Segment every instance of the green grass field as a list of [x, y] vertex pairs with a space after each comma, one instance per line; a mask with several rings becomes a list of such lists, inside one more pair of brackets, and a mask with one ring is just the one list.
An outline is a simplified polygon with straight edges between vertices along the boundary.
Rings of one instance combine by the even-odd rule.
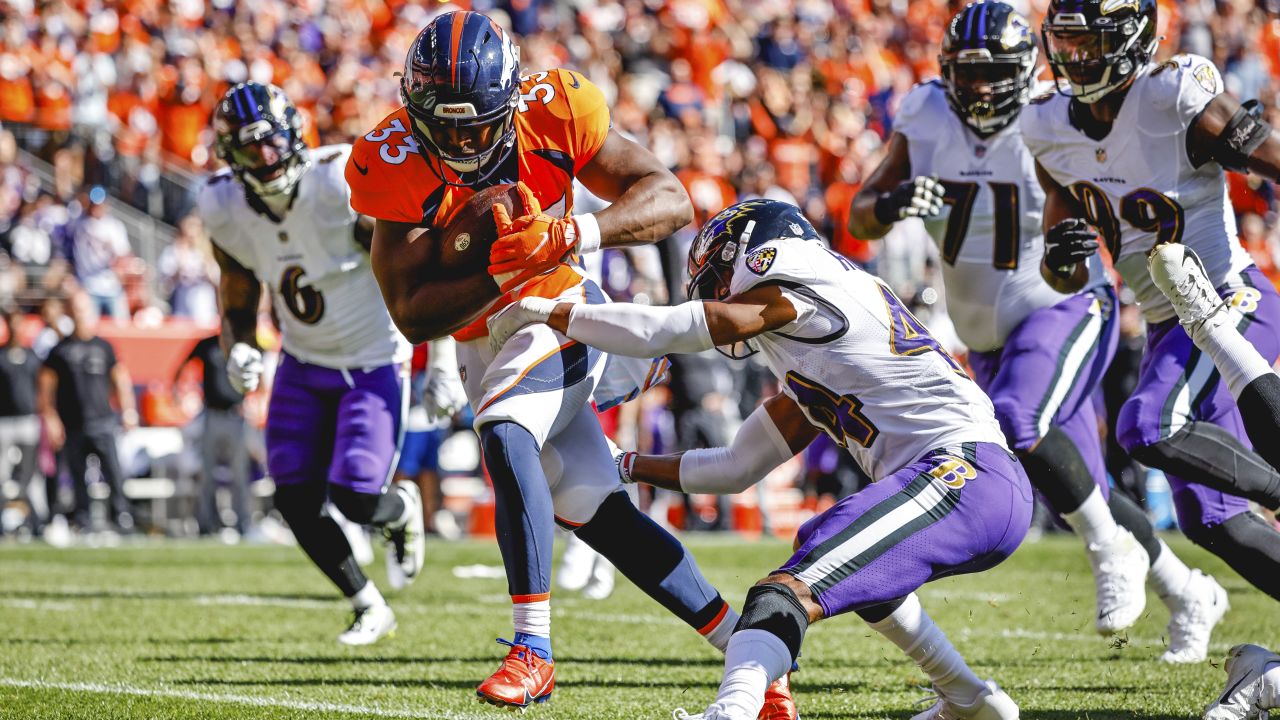
[[[432, 544], [425, 578], [390, 599], [401, 623], [397, 636], [371, 648], [349, 649], [335, 643], [347, 609], [296, 548], [150, 542], [111, 549], [57, 550], [39, 546], [0, 545], [0, 718], [318, 718], [407, 717], [458, 719], [511, 717], [501, 710], [477, 704], [472, 688], [495, 667], [503, 651], [492, 639], [510, 632], [504, 580], [455, 580], [453, 566], [500, 563], [492, 543]], [[922, 601], [982, 676], [993, 676], [1021, 704], [1024, 718], [1195, 718], [1226, 678], [1217, 663], [1172, 668], [1157, 662], [1167, 613], [1153, 595], [1146, 617], [1124, 638], [1105, 640], [1092, 633], [1092, 588], [1085, 559], [1074, 538], [1053, 537], [1024, 547], [996, 571], [942, 581], [923, 590]], [[714, 696], [723, 663], [717, 653], [633, 587], [623, 581], [612, 599], [597, 603], [561, 592], [554, 601], [558, 688], [551, 703], [533, 708], [524, 716], [563, 719], [668, 718], [673, 707], [701, 708]], [[804, 719], [906, 718], [921, 708], [923, 676], [851, 615], [811, 629], [794, 683]], [[1213, 656], [1242, 641], [1276, 644], [1276, 606], [1207, 554], [1171, 538], [1177, 552], [1217, 576], [1230, 593], [1233, 608], [1215, 636]], [[789, 554], [782, 543], [693, 538], [690, 544], [711, 579], [738, 605], [750, 584]]]

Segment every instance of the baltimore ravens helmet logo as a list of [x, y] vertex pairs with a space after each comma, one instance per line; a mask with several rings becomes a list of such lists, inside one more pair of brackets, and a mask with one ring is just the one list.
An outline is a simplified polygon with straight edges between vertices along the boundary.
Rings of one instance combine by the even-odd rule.
[[755, 274], [763, 276], [769, 269], [775, 261], [777, 254], [776, 248], [771, 247], [762, 247], [748, 254], [745, 259], [746, 267]]
[[1032, 42], [1032, 36], [1030, 27], [1026, 20], [1016, 13], [1010, 15], [1008, 22], [1001, 33], [1000, 42], [1006, 50], [1012, 50], [1023, 44]]
[[1104, 0], [1100, 7], [1099, 11], [1104, 16], [1127, 8], [1136, 13], [1140, 10], [1140, 4], [1138, 0]]

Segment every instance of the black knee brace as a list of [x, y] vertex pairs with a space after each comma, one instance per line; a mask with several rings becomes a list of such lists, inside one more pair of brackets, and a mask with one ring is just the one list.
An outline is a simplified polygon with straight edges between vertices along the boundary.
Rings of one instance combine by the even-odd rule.
[[750, 629], [764, 630], [780, 638], [790, 651], [793, 663], [798, 656], [805, 632], [809, 624], [808, 614], [793, 590], [784, 584], [766, 583], [752, 587], [749, 591], [735, 632]]
[[323, 511], [325, 488], [324, 483], [302, 483], [304, 484], [277, 487], [274, 504], [288, 524], [301, 548], [313, 562], [347, 597], [351, 597], [367, 584], [367, 579], [353, 557], [348, 541], [337, 523]]
[[1227, 430], [1207, 422], [1192, 422], [1168, 438], [1133, 450], [1131, 455], [1143, 464], [1220, 491], [1245, 497], [1273, 510], [1280, 508], [1280, 473], [1256, 453], [1247, 448]]
[[1059, 428], [1053, 426], [1033, 449], [1019, 454], [1020, 459], [1030, 480], [1054, 512], [1061, 515], [1077, 510], [1093, 491], [1096, 485], [1087, 464], [1073, 441]]
[[331, 486], [329, 490], [329, 498], [345, 517], [353, 522], [364, 525], [382, 526], [401, 517], [404, 510], [404, 502], [401, 494], [393, 489], [383, 493], [376, 494], [362, 493], [340, 486]]

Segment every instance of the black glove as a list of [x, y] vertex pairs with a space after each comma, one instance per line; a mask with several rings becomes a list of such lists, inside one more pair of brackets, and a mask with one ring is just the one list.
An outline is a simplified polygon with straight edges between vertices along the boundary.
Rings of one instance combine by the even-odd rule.
[[1096, 252], [1099, 246], [1095, 231], [1082, 219], [1072, 218], [1061, 221], [1050, 229], [1045, 236], [1044, 263], [1057, 276], [1064, 279], [1070, 277], [1078, 263], [1086, 260]]
[[893, 190], [880, 196], [875, 204], [874, 211], [876, 219], [883, 225], [890, 225], [908, 217], [932, 217], [941, 213], [944, 205], [945, 189], [935, 176], [919, 176], [911, 180], [901, 183]]

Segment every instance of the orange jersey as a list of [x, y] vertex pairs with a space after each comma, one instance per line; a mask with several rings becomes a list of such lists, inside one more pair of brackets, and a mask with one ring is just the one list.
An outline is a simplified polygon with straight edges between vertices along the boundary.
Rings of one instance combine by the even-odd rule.
[[[582, 75], [562, 68], [522, 77], [520, 101], [515, 116], [515, 147], [506, 162], [510, 169], [499, 170], [485, 186], [522, 181], [531, 189], [548, 215], [568, 217], [573, 207], [572, 179], [603, 145], [610, 128], [610, 115], [603, 93]], [[351, 206], [355, 211], [378, 219], [443, 229], [460, 206], [478, 189], [445, 184], [426, 163], [410, 130], [410, 117], [403, 106], [384, 118], [373, 131], [356, 140], [345, 172], [351, 191]], [[553, 298], [584, 281], [583, 274], [567, 263], [551, 272], [541, 275], [500, 299], [482, 317], [453, 335], [462, 342], [487, 335], [486, 318], [520, 297], [535, 296]], [[447, 165], [444, 170], [455, 182], [458, 178]]]

